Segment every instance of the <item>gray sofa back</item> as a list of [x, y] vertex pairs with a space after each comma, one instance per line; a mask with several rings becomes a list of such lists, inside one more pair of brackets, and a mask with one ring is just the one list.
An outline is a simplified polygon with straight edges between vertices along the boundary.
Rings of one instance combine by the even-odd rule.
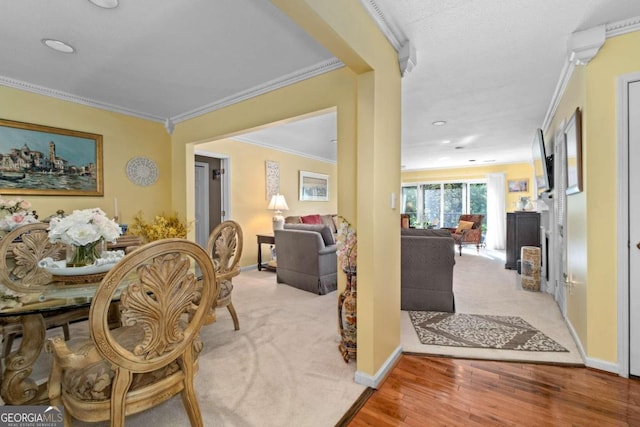
[[455, 307], [453, 289], [453, 269], [455, 262], [455, 250], [454, 241], [449, 230], [409, 229], [402, 229], [401, 238], [401, 310], [455, 312]]
[[336, 253], [337, 247], [334, 243], [326, 244], [333, 241], [333, 235], [328, 227], [324, 225], [306, 224], [286, 224], [284, 229], [274, 231], [277, 260], [276, 274], [278, 283], [284, 283], [297, 288], [322, 295], [337, 289], [337, 257]]

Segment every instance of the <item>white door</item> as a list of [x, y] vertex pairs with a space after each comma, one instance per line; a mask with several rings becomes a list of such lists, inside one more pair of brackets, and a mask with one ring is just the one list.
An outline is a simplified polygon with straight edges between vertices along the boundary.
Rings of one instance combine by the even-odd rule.
[[555, 281], [555, 299], [564, 318], [566, 314], [565, 282], [567, 261], [567, 248], [565, 236], [566, 224], [566, 169], [565, 164], [566, 148], [564, 132], [564, 120], [560, 125], [557, 132], [554, 137], [554, 186], [555, 190], [554, 215], [554, 225], [555, 229], [553, 234], [554, 254], [557, 254], [558, 260], [550, 264], [555, 268], [555, 273], [551, 275]]
[[637, 167], [640, 163], [640, 80], [628, 84], [628, 99], [629, 149], [629, 236], [630, 247], [629, 264], [630, 271], [629, 284], [629, 373], [636, 376], [640, 376], [640, 246], [640, 221], [636, 221], [640, 216], [640, 168]]
[[209, 164], [202, 162], [195, 162], [195, 226], [196, 242], [204, 248], [206, 248], [209, 232]]

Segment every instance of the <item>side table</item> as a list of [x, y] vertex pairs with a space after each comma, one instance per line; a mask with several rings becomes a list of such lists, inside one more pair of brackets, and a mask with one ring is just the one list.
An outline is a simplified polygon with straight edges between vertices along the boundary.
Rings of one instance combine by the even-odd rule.
[[257, 261], [257, 267], [259, 272], [263, 269], [272, 271], [276, 271], [276, 267], [273, 266], [268, 263], [262, 263], [262, 253], [261, 248], [262, 244], [275, 245], [275, 237], [272, 235], [266, 235], [258, 234], [257, 237], [258, 250]]

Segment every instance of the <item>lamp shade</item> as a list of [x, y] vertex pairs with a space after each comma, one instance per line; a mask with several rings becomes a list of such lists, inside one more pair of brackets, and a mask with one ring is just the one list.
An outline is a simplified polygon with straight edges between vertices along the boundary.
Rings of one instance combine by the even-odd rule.
[[277, 194], [272, 196], [271, 200], [268, 206], [268, 209], [273, 210], [278, 212], [281, 211], [285, 210], [289, 210], [287, 203], [283, 195], [279, 194]]

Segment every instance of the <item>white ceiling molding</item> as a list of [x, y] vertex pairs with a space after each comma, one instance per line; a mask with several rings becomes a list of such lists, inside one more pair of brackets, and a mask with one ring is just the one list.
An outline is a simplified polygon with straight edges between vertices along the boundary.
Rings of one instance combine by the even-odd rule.
[[608, 38], [633, 32], [640, 31], [640, 16], [639, 16], [612, 23], [606, 24], [606, 37]]
[[136, 111], [59, 91], [2, 76], [0, 76], [0, 85], [16, 88], [38, 94], [89, 106], [126, 115], [163, 123], [170, 135], [176, 123], [192, 118], [274, 90], [344, 67], [344, 63], [334, 58], [310, 67], [288, 74], [245, 91], [238, 93], [214, 103], [209, 104], [171, 118], [160, 117]]
[[267, 144], [245, 136], [235, 136], [228, 138], [230, 139], [245, 143], [263, 147], [277, 151], [295, 155], [311, 159], [333, 164], [337, 164], [337, 161], [334, 159], [325, 158], [318, 156], [311, 155], [307, 153], [278, 146]]
[[[572, 75], [576, 65], [576, 58], [572, 58], [572, 52], [568, 51], [567, 60], [562, 70], [552, 98], [543, 122], [542, 127], [543, 131], [547, 132], [549, 127], [558, 107], [561, 98]], [[604, 25], [604, 37], [609, 38], [633, 32], [640, 30], [640, 16], [624, 20], [618, 21]], [[597, 40], [601, 37], [601, 26], [598, 26], [592, 35], [592, 42], [597, 44]], [[574, 35], [582, 32], [577, 32], [572, 34], [572, 40]], [[593, 59], [593, 56], [588, 59]], [[585, 38], [585, 45], [587, 41]]]
[[212, 103], [173, 117], [171, 119], [175, 124], [228, 106], [260, 95], [328, 72], [344, 67], [344, 64], [336, 58], [331, 59], [315, 65], [283, 76], [247, 90], [235, 94], [231, 96]]
[[605, 25], [601, 25], [582, 31], [578, 31], [571, 34], [568, 43], [568, 49], [569, 61], [574, 63], [577, 65], [586, 65], [598, 52], [606, 40], [606, 30]]
[[383, 34], [394, 48], [398, 52], [404, 43], [408, 38], [401, 29], [386, 16], [374, 0], [360, 0], [365, 9], [377, 25]]
[[408, 37], [389, 15], [386, 15], [374, 0], [361, 0], [362, 5], [377, 25], [383, 34], [398, 54], [398, 61], [401, 76], [406, 76], [417, 64], [417, 59], [415, 45], [411, 43]]
[[11, 87], [37, 94], [88, 106], [144, 119], [157, 122], [164, 122], [165, 118], [152, 115], [137, 111], [86, 98], [64, 92], [25, 82], [2, 76], [0, 76], [0, 85]]

